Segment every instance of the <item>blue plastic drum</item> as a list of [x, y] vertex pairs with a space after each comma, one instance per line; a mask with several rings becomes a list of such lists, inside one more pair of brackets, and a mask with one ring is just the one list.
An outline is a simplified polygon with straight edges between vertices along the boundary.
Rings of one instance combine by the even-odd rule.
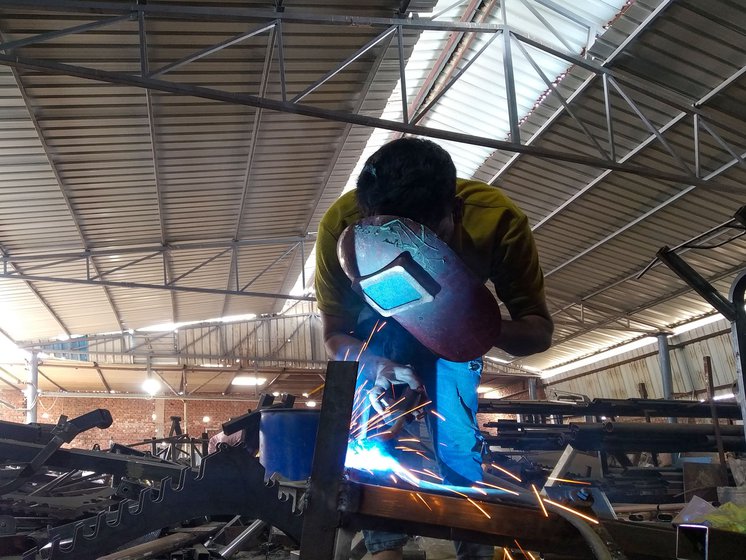
[[265, 480], [276, 472], [288, 480], [305, 480], [310, 477], [320, 410], [292, 409], [267, 409], [261, 411], [259, 442], [259, 458], [266, 471]]

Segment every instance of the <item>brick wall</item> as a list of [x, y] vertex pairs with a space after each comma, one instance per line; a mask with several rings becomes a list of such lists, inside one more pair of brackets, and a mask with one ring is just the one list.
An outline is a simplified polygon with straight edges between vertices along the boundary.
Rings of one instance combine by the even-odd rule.
[[[95, 443], [107, 450], [111, 442], [129, 444], [168, 434], [171, 426], [170, 416], [182, 417], [181, 424], [182, 432], [198, 438], [205, 430], [210, 436], [220, 431], [222, 423], [233, 417], [245, 414], [249, 408], [255, 408], [255, 403], [244, 401], [211, 401], [163, 399], [143, 399], [109, 398], [102, 396], [102, 398], [65, 398], [41, 397], [38, 403], [37, 422], [55, 424], [62, 413], [71, 419], [98, 408], [108, 409], [112, 415], [114, 422], [107, 430], [93, 429], [79, 435], [72, 443], [72, 447], [90, 449]], [[16, 391], [0, 391], [0, 400], [21, 410], [25, 405], [23, 395]], [[24, 423], [25, 411], [13, 410], [0, 404], [0, 420]], [[210, 417], [209, 422], [203, 423], [203, 417]]]

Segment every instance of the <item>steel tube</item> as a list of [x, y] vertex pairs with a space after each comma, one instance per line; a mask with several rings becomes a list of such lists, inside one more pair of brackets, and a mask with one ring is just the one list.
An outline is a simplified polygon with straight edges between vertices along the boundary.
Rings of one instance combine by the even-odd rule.
[[218, 552], [221, 558], [228, 559], [233, 557], [233, 556], [245, 542], [263, 530], [266, 525], [264, 521], [257, 519], [243, 531], [229, 544]]

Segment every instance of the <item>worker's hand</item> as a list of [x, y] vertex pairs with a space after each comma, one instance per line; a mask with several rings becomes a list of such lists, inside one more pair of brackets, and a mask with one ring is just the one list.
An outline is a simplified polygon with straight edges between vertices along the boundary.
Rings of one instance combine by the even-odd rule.
[[412, 390], [420, 392], [425, 391], [422, 383], [412, 367], [399, 364], [385, 358], [376, 358], [366, 362], [366, 367], [372, 367], [375, 375], [374, 384], [369, 393], [369, 398], [374, 409], [380, 414], [391, 404], [385, 400], [385, 395], [394, 383], [403, 384], [407, 384]]

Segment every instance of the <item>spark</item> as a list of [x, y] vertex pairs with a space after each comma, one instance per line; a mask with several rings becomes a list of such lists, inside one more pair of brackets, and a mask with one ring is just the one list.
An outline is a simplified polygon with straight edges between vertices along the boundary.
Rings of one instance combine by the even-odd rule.
[[378, 327], [380, 320], [376, 320], [376, 322], [370, 334], [367, 339], [361, 347], [356, 360], [354, 360], [360, 362], [360, 358], [367, 348], [370, 342]]
[[483, 509], [482, 507], [466, 494], [463, 493], [452, 488], [445, 488], [448, 490], [463, 497], [472, 504], [489, 519], [492, 519], [488, 512]]
[[523, 481], [517, 476], [513, 473], [508, 470], [493, 463], [490, 463], [492, 467], [497, 469], [506, 474], [514, 479], [519, 482]]
[[514, 560], [512, 556], [507, 549], [503, 549], [504, 551], [504, 559], [509, 560]]
[[325, 384], [326, 383], [323, 383], [308, 393], [309, 396], [313, 395], [315, 393], [324, 388]]
[[591, 485], [591, 483], [587, 482], [568, 479], [566, 479], [548, 476], [547, 479], [556, 481], [569, 483], [574, 484], [587, 485]]
[[533, 492], [536, 497], [545, 517], [549, 517], [548, 513], [537, 490], [535, 486], [532, 483], [531, 487]]
[[532, 560], [536, 560], [533, 555], [529, 552], [525, 551], [521, 546], [517, 539], [514, 539], [514, 541], [517, 546], [525, 558]]
[[432, 403], [432, 401], [426, 401], [426, 402], [418, 405], [409, 409], [409, 410], [403, 412], [397, 416], [389, 420], [389, 422], [393, 422], [398, 419], [411, 413]]
[[417, 451], [416, 454], [429, 461], [432, 462], [432, 459], [431, 459], [421, 452]]
[[350, 350], [349, 346], [344, 354], [343, 361], [348, 361], [349, 354]]
[[[361, 433], [381, 427], [394, 420], [387, 420], [386, 416], [393, 414], [393, 408], [404, 400], [405, 396], [401, 398], [388, 407], [387, 410], [382, 413], [378, 413], [368, 420], [365, 424], [358, 427], [352, 435], [357, 436], [359, 431]], [[380, 399], [385, 395], [382, 392], [376, 399]]]
[[519, 493], [499, 486], [484, 482], [485, 481], [476, 481], [477, 483], [485, 486], [503, 491], [517, 496], [520, 495]]
[[486, 511], [478, 504], [472, 499], [471, 498], [467, 498], [467, 500], [471, 503], [478, 509], [489, 519], [491, 519], [491, 517], [487, 511]]
[[376, 331], [376, 333], [381, 331], [387, 323], [385, 322], [387, 321], [383, 321]]
[[432, 510], [432, 509], [423, 497], [418, 493], [416, 493], [416, 495], [426, 506], [431, 512]]
[[591, 517], [581, 513], [569, 507], [549, 499], [544, 499], [545, 502], [560, 508], [571, 513], [580, 517], [590, 522], [595, 524], [599, 524], [599, 521]]
[[425, 469], [426, 470], [409, 469], [413, 472], [415, 472], [422, 475], [431, 477], [437, 479], [435, 480], [443, 481], [443, 478], [440, 477], [429, 471]]
[[476, 486], [472, 486], [471, 488], [481, 494], [486, 495], [484, 496], [488, 495], [486, 491]]
[[430, 410], [430, 412], [438, 418], [443, 421], [446, 421], [446, 418], [434, 410]]
[[414, 442], [419, 443], [420, 441], [420, 439], [416, 438], [401, 438], [398, 440], [400, 443], [405, 442]]
[[371, 439], [373, 438], [382, 436], [387, 434], [391, 434], [391, 431], [389, 430], [386, 431], [377, 433], [367, 437], [369, 438], [367, 439]]
[[[363, 400], [361, 396], [362, 391], [368, 382], [367, 378], [360, 386], [356, 391], [354, 396], [353, 401], [357, 403], [353, 410], [352, 416], [351, 423], [357, 423], [357, 421], [370, 407], [370, 403], [367, 399]], [[366, 402], [369, 406], [365, 407]]]
[[439, 480], [443, 481], [444, 479], [433, 472], [431, 470], [423, 468], [423, 471], [427, 473], [430, 476]]
[[416, 453], [418, 450], [408, 447], [404, 446], [396, 446], [395, 449], [400, 450], [406, 452], [411, 452]]
[[394, 484], [398, 484], [398, 479], [394, 476], [396, 475], [391, 474], [390, 477], [394, 483]]

